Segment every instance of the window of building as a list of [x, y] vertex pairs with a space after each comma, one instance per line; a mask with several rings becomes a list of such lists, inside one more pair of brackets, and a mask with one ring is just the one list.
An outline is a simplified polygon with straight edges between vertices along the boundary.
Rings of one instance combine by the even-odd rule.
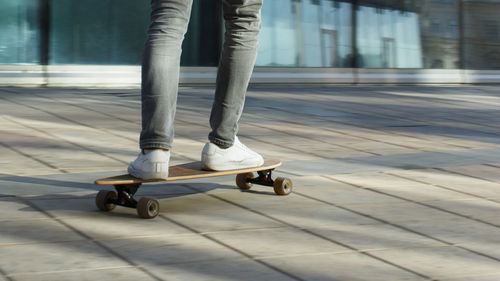
[[441, 30], [441, 23], [440, 19], [432, 19], [430, 20], [431, 24], [431, 32], [436, 34], [440, 34]]
[[362, 0], [357, 11], [357, 37], [359, 56], [363, 64], [359, 67], [374, 68], [455, 68], [459, 57], [458, 23], [458, 9], [457, 0], [441, 1], [430, 0], [387, 1], [372, 1]]
[[[150, 6], [148, 1], [126, 0], [88, 0], [82, 1], [60, 0], [51, 0], [50, 60], [50, 64], [95, 64], [118, 65], [136, 65], [140, 64], [150, 18]], [[188, 32], [183, 44], [182, 65], [205, 66], [213, 66], [217, 65], [220, 49], [219, 44], [220, 28], [219, 5], [214, 5], [211, 1], [195, 0], [193, 3], [191, 19]]]
[[483, 28], [483, 38], [487, 40], [496, 39], [497, 39], [499, 34], [498, 27], [498, 21], [494, 20], [486, 20], [485, 22], [484, 20], [482, 24]]
[[0, 0], [0, 25], [1, 29], [0, 36], [0, 63], [5, 64], [21, 63], [36, 64], [40, 62], [40, 36], [39, 13], [39, 5], [38, 1], [28, 0]]
[[320, 0], [273, 0], [264, 2], [262, 13], [263, 24], [259, 42], [259, 51], [256, 64], [258, 66], [289, 67], [350, 67], [350, 59], [352, 49], [351, 38], [351, 4], [342, 1]]
[[454, 20], [449, 20], [449, 26], [448, 24], [449, 29], [448, 33], [450, 38], [457, 39], [458, 39], [459, 28], [458, 25], [457, 20], [452, 19]]
[[409, 11], [402, 12], [402, 10], [383, 7], [362, 6], [358, 8], [357, 17], [357, 37], [359, 57], [359, 66], [367, 68], [421, 68], [423, 64], [422, 60], [423, 52], [420, 34], [420, 18], [417, 13]]
[[499, 28], [500, 22], [499, 18], [500, 12], [500, 0], [480, 1], [469, 0], [464, 2], [463, 17], [463, 59], [463, 66], [468, 69], [500, 69], [500, 32]]

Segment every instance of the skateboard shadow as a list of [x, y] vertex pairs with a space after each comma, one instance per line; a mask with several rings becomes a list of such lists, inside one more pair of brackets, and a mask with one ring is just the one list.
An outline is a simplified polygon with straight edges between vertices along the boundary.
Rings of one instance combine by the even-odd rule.
[[207, 193], [214, 190], [232, 190], [236, 192], [255, 194], [264, 195], [268, 195], [277, 196], [274, 192], [272, 187], [268, 187], [256, 185], [251, 189], [247, 190], [243, 190], [233, 185], [220, 184], [212, 183], [208, 184], [202, 183], [186, 183], [185, 185], [192, 190], [197, 193]]
[[90, 182], [68, 180], [66, 179], [61, 179], [51, 178], [51, 176], [0, 176], [0, 187], [4, 195], [8, 196], [38, 194], [47, 194], [69, 192], [92, 190], [95, 190], [94, 184]]
[[[13, 212], [23, 212], [42, 213], [49, 217], [54, 216], [94, 216], [94, 215], [137, 219], [137, 214], [135, 209], [119, 207], [113, 212], [102, 212], [96, 207], [95, 198], [100, 189], [114, 190], [114, 186], [99, 186], [90, 181], [95, 177], [83, 174], [81, 175], [64, 175], [32, 176], [28, 177], [0, 175], [0, 202], [18, 202]], [[197, 182], [188, 181], [163, 182], [143, 184], [134, 197], [137, 201], [142, 197], [149, 197], [160, 201], [169, 200], [200, 194], [214, 195], [221, 194], [236, 194], [241, 193], [276, 196], [271, 188], [256, 186], [250, 190], [241, 190], [232, 183], [216, 183], [209, 181], [197, 180]], [[70, 180], [71, 177], [77, 177], [75, 181]], [[186, 206], [188, 212], [190, 207]]]
[[[18, 196], [0, 194], [0, 205], [12, 204], [12, 213], [21, 217], [31, 217], [31, 215], [24, 215], [21, 213], [32, 213], [36, 216], [42, 215], [48, 218], [58, 217], [69, 218], [102, 217], [112, 217], [129, 218], [133, 220], [138, 220], [137, 213], [135, 208], [129, 208], [118, 206], [112, 212], [104, 212], [99, 210], [96, 205], [95, 200], [97, 193], [97, 189], [95, 193], [77, 194], [59, 193], [38, 195]], [[152, 197], [160, 201], [191, 196], [198, 193], [192, 192], [158, 193], [152, 192], [138, 192], [135, 197], [137, 200], [143, 197]]]
[[[25, 196], [16, 196], [0, 194], [0, 205], [3, 202], [16, 202], [13, 212], [40, 214], [50, 217], [63, 217], [68, 218], [75, 217], [93, 217], [98, 216], [103, 219], [116, 217], [117, 218], [137, 220], [137, 209], [118, 206], [111, 212], [104, 212], [99, 210], [96, 205], [95, 201], [97, 190], [96, 192], [81, 194], [75, 194], [61, 193]], [[199, 201], [205, 208], [212, 209], [220, 208], [220, 204], [215, 201], [204, 199], [205, 195], [209, 196], [213, 194], [217, 197], [220, 191], [226, 190], [230, 193], [236, 194], [242, 193], [271, 196], [276, 196], [274, 193], [260, 190], [256, 191], [242, 191], [235, 187], [227, 185], [215, 184], [191, 184], [190, 188], [185, 188], [184, 184], [171, 184], [167, 187], [161, 185], [157, 187], [139, 189], [134, 198], [138, 200], [143, 197], [148, 197], [153, 198], [159, 201], [160, 205], [183, 204], [182, 212], [191, 212], [197, 210], [199, 207], [197, 203], [193, 205], [189, 204], [184, 205], [183, 202], [194, 202]], [[206, 202], [211, 202], [207, 206]], [[27, 216], [20, 214], [23, 217]]]

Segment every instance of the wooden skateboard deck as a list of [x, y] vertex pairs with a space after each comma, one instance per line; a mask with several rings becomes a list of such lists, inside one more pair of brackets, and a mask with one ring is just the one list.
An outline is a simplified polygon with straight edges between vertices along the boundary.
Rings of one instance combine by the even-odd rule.
[[[223, 176], [230, 175], [236, 175], [236, 185], [242, 190], [248, 190], [255, 184], [267, 186], [272, 186], [277, 195], [288, 195], [292, 190], [292, 181], [287, 178], [279, 177], [275, 179], [272, 178], [272, 171], [283, 163], [279, 160], [271, 159], [267, 159], [262, 166], [250, 168], [222, 171], [211, 171], [201, 170], [201, 162], [193, 162], [169, 167], [169, 177], [166, 179], [159, 179], [143, 180], [126, 174], [94, 180], [96, 185], [113, 185], [116, 191], [110, 190], [100, 190], [96, 197], [96, 204], [99, 209], [103, 211], [112, 211], [117, 205], [136, 209], [139, 216], [143, 218], [155, 218], [159, 213], [159, 201], [150, 198], [144, 197], [137, 201], [133, 197], [139, 188], [144, 183], [161, 182]], [[254, 172], [257, 172], [257, 177]]]
[[255, 172], [266, 170], [274, 169], [282, 165], [281, 160], [270, 159], [266, 159], [263, 165], [258, 167], [223, 171], [215, 171], [201, 170], [201, 162], [192, 162], [169, 167], [169, 175], [168, 179], [155, 179], [145, 180], [137, 178], [127, 174], [99, 179], [95, 181], [95, 185], [116, 185], [139, 184], [153, 182], [171, 181], [193, 179], [201, 178], [222, 176]]

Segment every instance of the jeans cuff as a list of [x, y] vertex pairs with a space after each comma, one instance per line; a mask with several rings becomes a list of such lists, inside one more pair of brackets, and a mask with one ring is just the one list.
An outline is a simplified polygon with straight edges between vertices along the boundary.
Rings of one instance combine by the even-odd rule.
[[167, 144], [168, 143], [158, 142], [149, 141], [147, 142], [141, 142], [140, 144], [140, 148], [143, 149], [151, 148], [166, 149], [171, 150], [171, 145]]
[[233, 144], [233, 143], [223, 140], [220, 139], [215, 137], [209, 136], [209, 141], [223, 149], [226, 149], [232, 146]]

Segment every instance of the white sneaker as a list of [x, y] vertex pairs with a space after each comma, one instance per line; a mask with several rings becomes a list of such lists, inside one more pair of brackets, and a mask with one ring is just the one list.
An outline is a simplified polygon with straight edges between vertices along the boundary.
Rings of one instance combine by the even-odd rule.
[[142, 179], [168, 179], [168, 172], [170, 155], [170, 151], [165, 151], [161, 149], [155, 149], [151, 150], [140, 151], [138, 158], [131, 163], [128, 168], [128, 173], [133, 176]]
[[225, 150], [210, 142], [205, 145], [202, 152], [202, 169], [208, 170], [221, 171], [254, 167], [257, 167], [263, 165], [264, 161], [262, 156], [242, 144], [237, 137], [235, 137], [234, 144]]

